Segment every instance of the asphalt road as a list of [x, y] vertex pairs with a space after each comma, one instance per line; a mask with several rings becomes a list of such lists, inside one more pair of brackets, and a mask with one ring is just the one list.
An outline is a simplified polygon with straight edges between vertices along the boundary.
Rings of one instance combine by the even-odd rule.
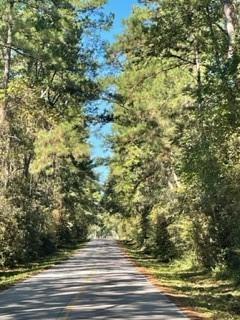
[[179, 320], [188, 319], [178, 309], [175, 305], [168, 300], [165, 296], [142, 275], [135, 268], [124, 256], [121, 250], [114, 241], [108, 240], [95, 240], [90, 242], [67, 262], [56, 266], [33, 277], [7, 290], [0, 293], [0, 320], [54, 320], [58, 319], [67, 320], [88, 319], [105, 320], [109, 319], [118, 320], [122, 319], [129, 320]]

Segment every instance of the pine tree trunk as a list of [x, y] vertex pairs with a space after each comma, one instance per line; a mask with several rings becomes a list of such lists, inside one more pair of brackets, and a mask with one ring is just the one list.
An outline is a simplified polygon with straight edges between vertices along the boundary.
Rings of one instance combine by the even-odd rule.
[[199, 45], [197, 44], [196, 43], [195, 54], [195, 61], [196, 67], [197, 85], [197, 91], [198, 103], [199, 109], [201, 109], [202, 97], [202, 84], [201, 67], [201, 61], [199, 49]]
[[226, 22], [226, 28], [228, 35], [229, 41], [228, 54], [228, 58], [232, 58], [232, 57], [234, 53], [235, 37], [236, 19], [236, 13], [234, 3], [234, 1], [230, 0], [224, 0], [224, 11]]
[[4, 91], [4, 98], [1, 104], [0, 109], [0, 126], [2, 127], [6, 125], [7, 123], [6, 114], [7, 116], [8, 102], [8, 91], [7, 93], [8, 88], [10, 75], [11, 67], [12, 40], [13, 22], [13, 14], [14, 0], [8, 2], [7, 15], [7, 19], [6, 23], [7, 27], [7, 37], [5, 42], [4, 55], [4, 72], [3, 76], [2, 87]]
[[148, 228], [149, 224], [148, 217], [148, 213], [149, 213], [147, 209], [145, 208], [143, 208], [141, 214], [141, 219], [140, 221], [141, 229], [140, 246], [143, 247], [145, 246], [145, 243], [147, 239], [148, 233]]

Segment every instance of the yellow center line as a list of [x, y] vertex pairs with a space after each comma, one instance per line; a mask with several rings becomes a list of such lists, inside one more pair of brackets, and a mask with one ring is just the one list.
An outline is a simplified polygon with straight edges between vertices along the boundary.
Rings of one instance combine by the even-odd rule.
[[[84, 287], [82, 287], [76, 295], [68, 304], [64, 309], [63, 312], [63, 316], [62, 320], [69, 320], [69, 317], [72, 311], [74, 311], [76, 309], [76, 305], [75, 305], [79, 299], [81, 294], [82, 294]], [[84, 283], [85, 285], [90, 283], [90, 279], [91, 280], [94, 273], [88, 277]]]

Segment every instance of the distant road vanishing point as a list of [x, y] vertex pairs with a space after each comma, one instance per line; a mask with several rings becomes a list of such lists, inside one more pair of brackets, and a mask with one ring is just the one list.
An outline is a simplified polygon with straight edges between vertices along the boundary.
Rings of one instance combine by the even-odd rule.
[[115, 320], [183, 320], [188, 318], [154, 286], [141, 274], [140, 274], [132, 264], [124, 255], [114, 240], [94, 240], [89, 243], [69, 260], [37, 275], [11, 288], [0, 293], [0, 320], [76, 320], [85, 319], [106, 320], [110, 319]]

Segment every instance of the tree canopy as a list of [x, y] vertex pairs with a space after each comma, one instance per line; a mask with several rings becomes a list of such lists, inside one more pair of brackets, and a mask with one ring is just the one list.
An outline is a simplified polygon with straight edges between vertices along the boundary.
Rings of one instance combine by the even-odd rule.
[[239, 232], [239, 153], [238, 149], [239, 131], [239, 7], [238, 1], [183, 1], [147, 0], [136, 6], [130, 18], [125, 21], [125, 30], [109, 51], [109, 60], [123, 71], [112, 80], [118, 95], [113, 110], [115, 122], [111, 141], [113, 156], [110, 163], [111, 171], [103, 201], [115, 217], [124, 224], [128, 223], [132, 233], [124, 233], [143, 247], [153, 252], [164, 261], [192, 252], [200, 264], [206, 267], [213, 267], [221, 263], [231, 266], [235, 263], [240, 241]]
[[[100, 34], [111, 26], [112, 15], [106, 16], [102, 10], [107, 0], [46, 0], [42, 1], [2, 0], [0, 4], [0, 84], [0, 265], [7, 266], [35, 259], [67, 243], [87, 239], [90, 224], [97, 224], [107, 233], [112, 229], [132, 240], [141, 248], [154, 254], [164, 262], [190, 254], [202, 267], [213, 268], [220, 264], [231, 268], [239, 264], [240, 229], [239, 148], [239, 64], [240, 60], [239, 13], [239, 1], [191, 0], [141, 0], [125, 23], [124, 30], [113, 44], [106, 46]], [[97, 178], [89, 141], [91, 121], [101, 123], [112, 122], [112, 132], [107, 139], [112, 151], [109, 163], [110, 173], [103, 189]], [[111, 112], [89, 112], [90, 103], [101, 100], [109, 100], [112, 106]]]
[[[0, 152], [1, 156], [0, 167], [0, 199], [0, 265], [9, 265], [30, 260], [53, 251], [57, 247], [69, 242], [86, 239], [89, 225], [95, 218], [99, 188], [96, 175], [93, 170], [94, 164], [90, 157], [89, 132], [86, 110], [86, 105], [99, 97], [100, 85], [95, 76], [100, 63], [96, 60], [97, 51], [101, 49], [101, 44], [97, 37], [97, 32], [110, 26], [110, 18], [103, 15], [102, 10], [105, 1], [71, 1], [65, 0], [53, 1], [49, 0], [37, 1], [12, 0], [0, 2], [1, 66], [0, 117]], [[90, 33], [96, 31], [96, 37], [89, 37]]]

